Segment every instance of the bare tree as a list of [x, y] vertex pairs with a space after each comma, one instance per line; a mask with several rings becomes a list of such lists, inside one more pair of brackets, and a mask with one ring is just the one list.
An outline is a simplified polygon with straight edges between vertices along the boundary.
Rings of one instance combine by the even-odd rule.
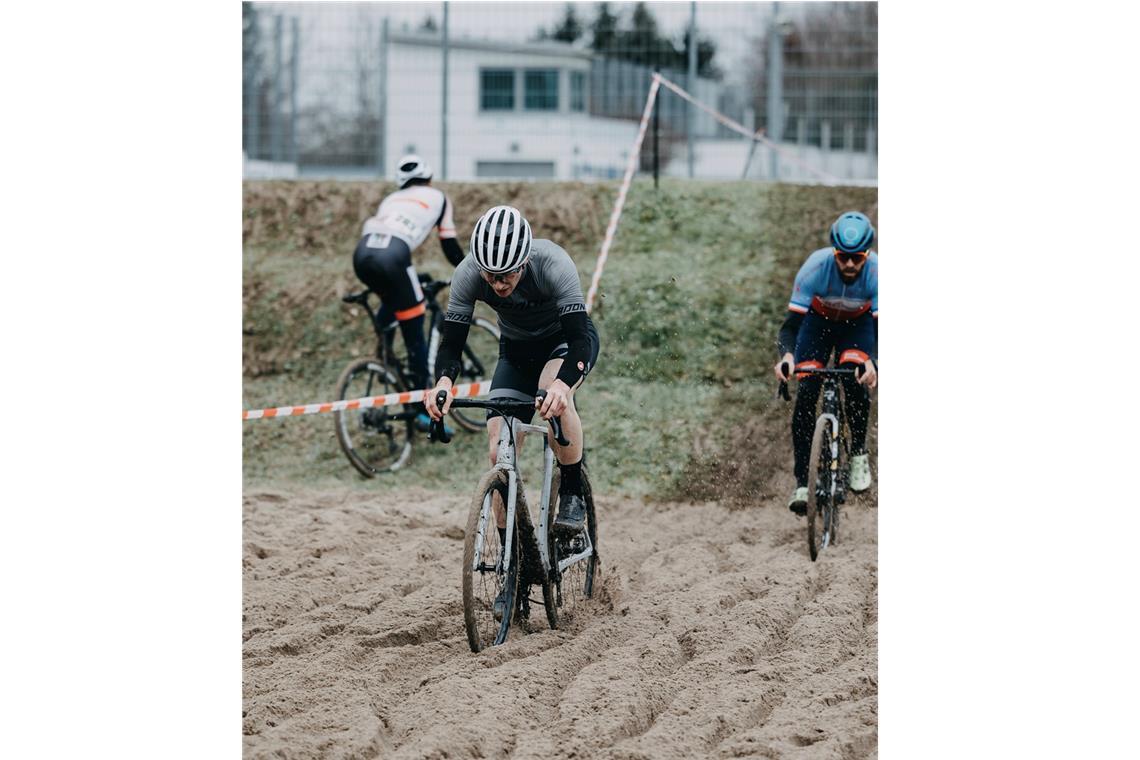
[[[806, 140], [810, 144], [819, 144], [822, 139], [821, 124], [825, 122], [837, 126], [860, 125], [855, 134], [856, 149], [866, 148], [867, 127], [877, 124], [877, 2], [826, 2], [808, 4], [802, 22], [792, 22], [783, 37], [783, 79], [785, 136], [796, 135], [792, 125], [803, 121], [807, 130]], [[755, 67], [749, 78], [749, 89], [753, 106], [762, 124], [768, 125], [767, 103], [769, 38], [766, 34], [753, 41]], [[838, 128], [831, 135], [832, 144], [840, 136]]]
[[322, 93], [318, 100], [305, 108], [298, 116], [305, 126], [298, 133], [306, 136], [305, 142], [300, 148], [301, 163], [334, 166], [376, 166], [380, 160], [377, 154], [380, 125], [378, 97], [379, 42], [378, 29], [362, 13], [356, 24], [352, 50], [352, 75], [353, 87], [351, 99], [338, 102], [330, 95]]

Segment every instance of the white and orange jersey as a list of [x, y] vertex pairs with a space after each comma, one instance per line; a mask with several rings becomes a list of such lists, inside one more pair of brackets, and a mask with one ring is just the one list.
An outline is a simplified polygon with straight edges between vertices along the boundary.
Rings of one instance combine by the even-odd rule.
[[414, 251], [426, 238], [432, 227], [438, 227], [439, 239], [455, 238], [456, 234], [451, 201], [443, 191], [428, 185], [413, 185], [389, 195], [382, 201], [375, 215], [366, 220], [363, 226], [362, 235], [373, 233], [389, 234], [398, 237], [406, 242], [410, 250]]

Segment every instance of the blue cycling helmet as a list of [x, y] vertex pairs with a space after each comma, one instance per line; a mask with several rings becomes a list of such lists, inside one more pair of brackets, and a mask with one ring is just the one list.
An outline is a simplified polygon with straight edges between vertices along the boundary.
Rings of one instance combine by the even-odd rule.
[[875, 231], [868, 217], [862, 213], [853, 211], [842, 214], [831, 227], [830, 238], [833, 247], [844, 253], [855, 253], [868, 250], [874, 241]]

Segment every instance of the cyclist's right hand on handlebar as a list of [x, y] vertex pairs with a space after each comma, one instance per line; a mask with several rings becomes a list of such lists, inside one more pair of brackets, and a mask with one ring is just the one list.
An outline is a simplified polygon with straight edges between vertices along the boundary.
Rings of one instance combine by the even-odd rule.
[[[434, 388], [429, 391], [425, 396], [424, 403], [425, 409], [430, 417], [435, 420], [441, 420], [444, 414], [450, 409], [452, 397], [449, 390], [452, 388], [452, 381], [447, 377], [442, 377]], [[442, 409], [437, 404], [437, 396], [440, 391], [446, 392], [446, 396]]]
[[789, 352], [784, 354], [774, 367], [775, 375], [779, 381], [786, 382], [790, 379], [791, 371], [794, 366], [794, 358], [793, 354]]
[[873, 360], [868, 360], [856, 371], [856, 377], [859, 383], [865, 386], [869, 389], [875, 388], [877, 384], [877, 371]]

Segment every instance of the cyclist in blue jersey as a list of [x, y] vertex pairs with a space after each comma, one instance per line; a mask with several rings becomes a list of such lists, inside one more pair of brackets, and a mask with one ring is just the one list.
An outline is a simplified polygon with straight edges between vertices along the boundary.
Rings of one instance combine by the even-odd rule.
[[[789, 369], [824, 368], [834, 351], [837, 365], [856, 366], [856, 376], [843, 376], [846, 410], [851, 429], [852, 452], [848, 484], [854, 492], [866, 491], [872, 482], [866, 444], [870, 400], [865, 393], [859, 392], [858, 383], [873, 389], [877, 382], [877, 254], [870, 249], [876, 233], [869, 219], [861, 212], [843, 213], [830, 228], [830, 246], [813, 252], [797, 273], [786, 319], [777, 337], [781, 357], [774, 368], [777, 378], [787, 381]], [[801, 372], [792, 422], [795, 487], [788, 506], [795, 514], [806, 514], [811, 442], [822, 379]]]
[[[456, 238], [453, 204], [443, 191], [431, 186], [432, 170], [422, 158], [413, 154], [402, 156], [397, 165], [397, 190], [383, 199], [375, 215], [365, 221], [353, 258], [353, 267], [358, 278], [381, 298], [381, 307], [376, 314], [377, 326], [382, 329], [394, 320], [398, 321], [408, 354], [410, 369], [415, 378], [416, 389], [426, 388], [430, 380], [428, 373], [428, 348], [424, 334], [426, 304], [417, 273], [412, 263], [412, 254], [435, 226], [445, 256], [454, 267], [463, 260], [463, 251]], [[430, 419], [422, 412], [414, 422], [421, 431], [427, 432]]]

